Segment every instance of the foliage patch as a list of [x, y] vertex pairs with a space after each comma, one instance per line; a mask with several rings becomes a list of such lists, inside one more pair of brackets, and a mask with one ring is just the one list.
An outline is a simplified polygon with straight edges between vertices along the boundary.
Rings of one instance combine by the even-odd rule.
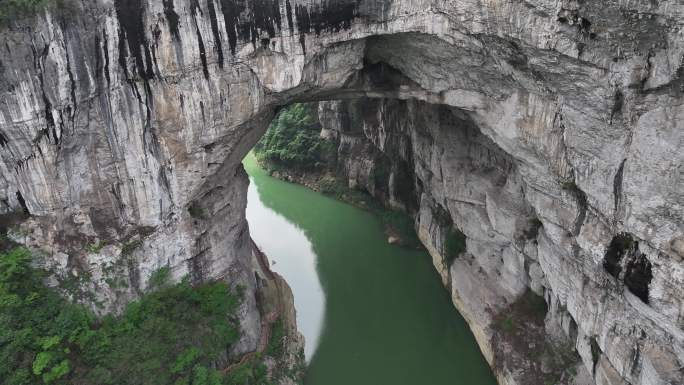
[[296, 103], [281, 110], [269, 127], [263, 137], [254, 148], [254, 152], [260, 162], [264, 163], [278, 164], [305, 170], [318, 168], [326, 162], [326, 155], [333, 151], [332, 144], [320, 138], [320, 132], [321, 128], [316, 116], [315, 105], [310, 104]]
[[21, 19], [33, 16], [45, 9], [50, 7], [60, 11], [66, 11], [71, 10], [75, 7], [71, 0], [0, 0], [0, 27], [8, 24], [13, 20]]
[[[312, 174], [325, 169], [336, 153], [335, 142], [320, 138], [321, 127], [318, 122], [315, 104], [301, 104], [295, 103], [281, 110], [268, 129], [264, 136], [254, 148], [254, 153], [260, 165], [273, 175], [285, 171], [301, 171]], [[314, 189], [340, 200], [370, 211], [378, 215], [388, 236], [399, 238], [399, 244], [411, 248], [421, 248], [422, 246], [415, 230], [412, 218], [404, 212], [387, 208], [377, 202], [368, 192], [350, 188], [342, 181], [333, 175], [326, 174], [321, 176], [312, 184]], [[377, 165], [373, 171], [373, 177], [377, 186], [387, 186], [391, 169], [389, 159], [379, 157]]]
[[32, 256], [26, 248], [17, 248], [0, 255], [0, 385], [68, 384], [91, 385], [182, 385], [267, 384], [265, 366], [259, 361], [240, 371], [226, 375], [216, 369], [218, 364], [225, 361], [229, 348], [240, 338], [236, 313], [239, 303], [239, 296], [232, 292], [225, 282], [214, 282], [193, 287], [186, 281], [176, 284], [169, 283], [169, 269], [162, 269], [152, 276], [153, 290], [137, 301], [130, 303], [120, 316], [109, 315], [99, 319], [86, 307], [71, 303], [59, 295], [56, 289], [44, 285], [47, 273], [32, 266]]
[[444, 245], [444, 262], [446, 266], [450, 266], [453, 262], [460, 254], [466, 250], [466, 237], [459, 229], [452, 225], [447, 234], [445, 238]]

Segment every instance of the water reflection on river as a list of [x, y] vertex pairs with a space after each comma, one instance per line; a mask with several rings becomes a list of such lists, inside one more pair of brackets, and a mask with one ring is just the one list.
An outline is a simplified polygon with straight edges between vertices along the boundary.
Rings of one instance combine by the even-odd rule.
[[426, 252], [408, 250], [388, 244], [377, 219], [369, 213], [326, 197], [299, 186], [271, 178], [257, 166], [253, 157], [249, 154], [244, 163], [251, 180], [248, 197], [247, 217], [253, 239], [274, 263], [272, 269], [284, 277], [293, 289], [298, 325], [306, 339], [305, 353], [309, 364], [305, 385], [447, 385], [495, 385], [495, 380], [464, 320], [454, 308]]

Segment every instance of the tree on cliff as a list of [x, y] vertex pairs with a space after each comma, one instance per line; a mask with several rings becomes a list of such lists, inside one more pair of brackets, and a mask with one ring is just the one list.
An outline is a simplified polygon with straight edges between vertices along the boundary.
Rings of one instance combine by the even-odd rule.
[[240, 337], [236, 312], [241, 298], [224, 282], [208, 283], [192, 287], [187, 281], [175, 284], [169, 282], [168, 269], [162, 269], [153, 276], [150, 290], [138, 300], [131, 302], [121, 314], [97, 318], [88, 308], [71, 302], [62, 296], [59, 288], [44, 285], [49, 273], [33, 266], [31, 253], [26, 248], [16, 248], [0, 255], [0, 385], [37, 385], [41, 384], [64, 385], [197, 385], [264, 384], [266, 373], [262, 362], [258, 360], [244, 365], [229, 375], [222, 374], [215, 366], [223, 362], [231, 347]]
[[259, 160], [273, 165], [284, 165], [297, 168], [311, 168], [318, 167], [325, 159], [325, 153], [328, 149], [327, 142], [320, 138], [320, 132], [321, 128], [316, 115], [315, 105], [309, 104], [296, 103], [284, 108], [272, 122], [264, 136], [254, 149]]

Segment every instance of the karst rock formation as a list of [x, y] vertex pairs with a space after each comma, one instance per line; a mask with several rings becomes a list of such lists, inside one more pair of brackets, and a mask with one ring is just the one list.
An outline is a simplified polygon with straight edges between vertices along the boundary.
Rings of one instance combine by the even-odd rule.
[[[494, 319], [528, 289], [544, 297], [548, 305], [543, 338], [568, 341], [581, 359], [580, 373], [596, 384], [671, 385], [684, 383], [684, 67], [684, 4], [679, 0], [73, 0], [2, 28], [0, 41], [0, 212], [29, 214], [12, 233], [14, 238], [39, 251], [58, 274], [87, 274], [101, 312], [115, 310], [141, 293], [153, 271], [167, 265], [175, 278], [189, 276], [195, 281], [225, 279], [245, 291], [240, 316], [244, 333], [239, 350], [253, 351], [259, 339], [260, 321], [254, 297], [256, 263], [252, 255], [245, 210], [248, 180], [240, 161], [256, 143], [279, 108], [297, 101], [320, 101], [321, 120], [355, 156], [343, 160], [350, 183], [383, 190], [388, 203], [412, 213], [420, 235], [456, 305], [467, 320], [501, 384], [525, 384], [520, 352], [501, 358]], [[442, 260], [444, 232], [455, 226], [467, 236], [467, 251], [447, 267]], [[370, 186], [368, 172], [380, 158], [388, 162], [386, 181]], [[113, 273], [121, 274], [129, 285], [109, 285]]]

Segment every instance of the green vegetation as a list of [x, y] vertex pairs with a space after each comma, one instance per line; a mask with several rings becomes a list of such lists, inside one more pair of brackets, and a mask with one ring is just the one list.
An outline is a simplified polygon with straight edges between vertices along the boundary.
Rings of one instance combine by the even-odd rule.
[[277, 357], [281, 356], [284, 352], [284, 344], [285, 330], [284, 325], [281, 319], [277, 319], [272, 326], [271, 330], [271, 334], [268, 346], [266, 350], [266, 354], [273, 357]]
[[170, 281], [170, 274], [171, 272], [169, 267], [165, 266], [153, 272], [149, 279], [148, 285], [151, 291], [162, 289], [166, 287]]
[[133, 252], [134, 251], [143, 244], [142, 240], [138, 239], [137, 240], [133, 240], [123, 243], [121, 247], [121, 252], [122, 256], [130, 256]]
[[336, 199], [347, 202], [357, 207], [366, 209], [381, 210], [380, 206], [376, 204], [374, 198], [366, 192], [358, 189], [352, 189], [332, 175], [325, 175], [320, 178], [317, 183], [318, 191], [325, 195], [330, 196]]
[[562, 189], [573, 195], [576, 199], [578, 203], [582, 206], [586, 208], [587, 200], [586, 194], [581, 190], [577, 184], [574, 179], [572, 180], [565, 180], [560, 183]]
[[49, 7], [53, 7], [58, 10], [67, 10], [73, 8], [73, 6], [70, 0], [0, 0], [0, 26], [8, 24], [12, 20], [30, 17], [35, 15], [44, 9]]
[[47, 0], [2, 0], [0, 3], [0, 23], [4, 24], [5, 23], [13, 18], [32, 15], [38, 12], [45, 7], [48, 2]]
[[592, 336], [590, 339], [590, 348], [592, 357], [592, 361], [595, 369], [595, 367], [600, 359], [601, 354], [601, 350], [595, 337]]
[[[267, 375], [267, 369], [262, 360], [258, 358], [245, 363], [232, 370], [229, 374], [225, 375], [222, 382], [215, 382], [216, 380], [212, 378], [212, 382], [199, 383], [203, 385], [221, 385], [225, 384], [238, 385], [267, 385], [272, 384], [266, 379]], [[193, 382], [189, 385], [194, 385], [197, 383]]]
[[318, 182], [319, 191], [324, 194], [349, 203], [355, 206], [372, 212], [378, 216], [387, 234], [399, 237], [401, 245], [411, 248], [422, 248], [422, 245], [416, 233], [413, 219], [405, 212], [386, 208], [380, 204], [370, 195], [367, 192], [356, 189], [351, 189], [334, 177], [330, 175], [325, 175]]
[[89, 385], [135, 385], [182, 385], [266, 384], [266, 369], [259, 359], [226, 375], [215, 369], [239, 335], [236, 313], [240, 295], [235, 295], [223, 281], [193, 287], [186, 281], [176, 284], [169, 283], [169, 269], [161, 269], [151, 277], [153, 290], [137, 301], [130, 303], [121, 315], [98, 318], [84, 306], [71, 303], [59, 295], [57, 290], [43, 285], [48, 273], [31, 266], [32, 255], [25, 248], [16, 248], [0, 256], [0, 385], [70, 384]]
[[188, 207], [188, 211], [191, 217], [197, 219], [206, 219], [208, 216], [206, 209], [202, 208], [198, 203], [194, 202]]
[[[280, 111], [269, 127], [264, 136], [254, 148], [254, 153], [259, 163], [271, 174], [285, 170], [315, 170], [323, 168], [335, 153], [335, 143], [320, 138], [321, 127], [318, 123], [314, 104], [293, 104]], [[416, 234], [412, 218], [404, 212], [388, 209], [381, 205], [366, 192], [356, 189], [352, 189], [333, 175], [328, 174], [320, 177], [315, 183], [320, 192], [377, 214], [386, 230], [387, 235], [398, 237], [401, 245], [412, 248], [422, 247], [419, 239]], [[378, 185], [385, 185], [390, 173], [390, 164], [388, 160], [378, 161], [378, 166], [372, 173]]]
[[87, 251], [91, 253], [99, 253], [106, 244], [105, 242], [101, 241], [99, 241], [99, 242], [87, 245]]
[[260, 163], [265, 163], [269, 166], [276, 166], [281, 165], [303, 169], [311, 169], [320, 167], [325, 161], [325, 156], [332, 151], [332, 144], [320, 138], [320, 126], [317, 122], [315, 107], [311, 104], [296, 103], [282, 109], [273, 121], [264, 136], [254, 148], [254, 152]]
[[514, 322], [512, 317], [511, 316], [507, 316], [500, 322], [499, 326], [500, 330], [501, 330], [505, 333], [511, 333], [514, 329]]
[[452, 225], [452, 226], [446, 236], [444, 244], [444, 262], [447, 267], [451, 265], [456, 258], [463, 252], [466, 250], [466, 237], [459, 229]]
[[[331, 175], [324, 175], [318, 182], [319, 191], [324, 194], [333, 197], [337, 199], [342, 199], [343, 196], [350, 193], [351, 189], [341, 182], [335, 177]], [[366, 195], [362, 196], [359, 203], [371, 196]]]
[[565, 180], [561, 182], [561, 188], [565, 190], [572, 191], [570, 192], [574, 191], [578, 189], [578, 187], [575, 181], [573, 180]]
[[443, 259], [443, 264], [448, 268], [458, 256], [466, 250], [466, 236], [455, 225], [448, 211], [438, 204], [432, 207], [432, 215], [434, 220], [445, 233], [442, 253]]
[[355, 206], [369, 211], [377, 215], [387, 234], [398, 237], [402, 246], [413, 248], [422, 248], [422, 244], [416, 233], [413, 219], [406, 213], [399, 210], [389, 209], [378, 203], [378, 201], [365, 191], [350, 188], [333, 176], [328, 175], [321, 177], [318, 183], [318, 188], [321, 193], [351, 204]]

